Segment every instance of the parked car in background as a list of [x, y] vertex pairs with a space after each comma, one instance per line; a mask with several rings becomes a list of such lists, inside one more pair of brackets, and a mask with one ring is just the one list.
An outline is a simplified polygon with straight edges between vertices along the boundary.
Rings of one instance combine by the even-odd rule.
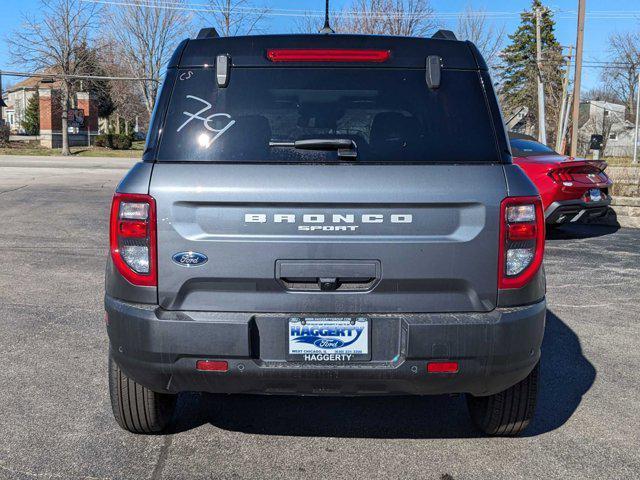
[[613, 183], [604, 171], [608, 164], [602, 160], [577, 159], [558, 153], [549, 147], [537, 141], [532, 136], [511, 132], [509, 136], [513, 157], [513, 162], [521, 167], [539, 190], [543, 204], [545, 219], [548, 226], [553, 226], [580, 221], [605, 215], [611, 202], [610, 189]]

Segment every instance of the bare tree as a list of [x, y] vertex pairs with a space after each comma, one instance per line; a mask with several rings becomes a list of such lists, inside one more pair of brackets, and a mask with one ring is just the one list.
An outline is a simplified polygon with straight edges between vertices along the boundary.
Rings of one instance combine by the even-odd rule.
[[183, 0], [175, 0], [175, 8], [163, 8], [167, 4], [161, 0], [149, 0], [142, 4], [133, 3], [115, 6], [109, 10], [106, 17], [111, 33], [111, 42], [116, 46], [115, 50], [121, 57], [128, 70], [126, 74], [145, 79], [138, 82], [148, 115], [152, 112], [158, 92], [159, 84], [163, 70], [178, 42], [184, 36], [189, 36], [185, 31], [185, 26], [189, 27], [191, 20], [190, 15], [177, 7]]
[[13, 63], [37, 70], [45, 70], [59, 75], [61, 80], [62, 140], [62, 155], [69, 155], [68, 126], [67, 118], [74, 81], [72, 76], [85, 73], [89, 61], [87, 45], [97, 25], [100, 7], [95, 4], [83, 2], [82, 0], [40, 0], [39, 16], [23, 15], [23, 24], [7, 39]]
[[602, 79], [607, 89], [624, 101], [627, 108], [627, 114], [629, 119], [635, 117], [635, 101], [638, 84], [638, 72], [640, 69], [640, 33], [627, 33], [616, 33], [611, 35], [608, 42], [609, 46], [611, 65], [603, 69], [602, 74]]
[[5, 92], [11, 89], [17, 82], [14, 80], [7, 80], [6, 77], [1, 79], [2, 83], [2, 92]]
[[[146, 126], [148, 117], [145, 101], [140, 94], [140, 90], [138, 82], [123, 80], [109, 80], [109, 92], [115, 108], [114, 112], [116, 120], [115, 125], [115, 129], [117, 133], [121, 133], [120, 122], [120, 118], [124, 119], [125, 133], [128, 133], [128, 126], [135, 123], [136, 117], [143, 119]], [[106, 43], [99, 53], [99, 65], [101, 69], [108, 72], [112, 75], [118, 77], [126, 77], [129, 73], [129, 68], [118, 54], [118, 46], [112, 43]], [[114, 125], [111, 124], [109, 130]]]
[[[323, 28], [324, 22], [324, 14], [320, 14], [316, 12], [306, 12], [295, 20], [295, 30], [300, 33], [316, 34]], [[344, 19], [343, 12], [339, 11], [332, 11], [330, 14], [330, 25], [333, 30], [339, 33], [348, 33], [348, 32]]]
[[[339, 33], [352, 33], [411, 36], [422, 36], [439, 27], [439, 23], [428, 0], [353, 0], [342, 9], [331, 13], [331, 28]], [[304, 33], [317, 33], [323, 24], [323, 16], [315, 15], [305, 16], [297, 22], [297, 30]]]
[[499, 53], [503, 45], [504, 41], [505, 29], [504, 25], [498, 27], [489, 22], [485, 9], [474, 10], [471, 4], [468, 4], [464, 11], [458, 18], [457, 32], [458, 36], [461, 40], [468, 40], [474, 43], [478, 48], [489, 65], [493, 64]]
[[429, 32], [437, 28], [439, 23], [428, 0], [352, 0], [351, 4], [344, 9], [340, 16], [344, 23], [341, 27], [341, 31], [357, 33], [411, 36], [424, 36]]
[[[353, 0], [338, 11], [331, 12], [331, 28], [338, 33], [355, 33], [381, 35], [423, 36], [440, 27], [440, 23], [428, 0]], [[316, 33], [322, 28], [324, 16], [317, 13], [304, 16], [296, 22], [297, 30], [302, 33]]]
[[246, 35], [260, 31], [260, 25], [270, 10], [266, 7], [258, 7], [254, 6], [247, 0], [209, 0], [210, 13], [204, 17], [213, 22], [219, 34], [223, 36], [227, 36]]
[[610, 89], [605, 85], [604, 86], [593, 88], [581, 94], [581, 101], [587, 101], [591, 100], [600, 101], [619, 104], [624, 103], [617, 94]]
[[339, 17], [344, 21], [342, 27], [344, 32], [353, 33], [378, 34], [388, 34], [388, 20], [391, 19], [388, 10], [391, 5], [391, 0], [352, 0], [351, 4], [347, 5]]
[[390, 5], [389, 10], [391, 14], [389, 21], [389, 34], [395, 35], [412, 36], [424, 36], [437, 28], [440, 24], [437, 20], [433, 9], [428, 0], [387, 0]]

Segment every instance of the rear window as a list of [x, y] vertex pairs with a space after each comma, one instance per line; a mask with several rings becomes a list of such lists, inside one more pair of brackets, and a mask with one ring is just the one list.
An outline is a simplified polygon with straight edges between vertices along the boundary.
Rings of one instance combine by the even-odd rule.
[[557, 153], [554, 150], [543, 144], [532, 140], [522, 139], [511, 139], [510, 142], [513, 155], [517, 157], [543, 155], [553, 155]]
[[431, 90], [426, 86], [424, 70], [369, 68], [232, 68], [228, 88], [217, 88], [213, 68], [179, 69], [167, 112], [157, 156], [158, 161], [251, 162], [274, 162], [293, 163], [338, 161], [336, 151], [304, 150], [269, 144], [308, 139], [351, 139], [357, 146], [357, 162], [420, 162], [441, 163], [464, 162], [497, 162], [499, 158], [490, 116], [478, 72], [443, 70], [440, 89]]

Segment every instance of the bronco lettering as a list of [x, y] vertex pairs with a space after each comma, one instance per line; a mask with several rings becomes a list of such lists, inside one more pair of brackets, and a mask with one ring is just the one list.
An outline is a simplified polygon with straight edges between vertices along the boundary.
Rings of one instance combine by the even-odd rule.
[[[352, 224], [356, 222], [356, 214], [334, 214], [330, 215], [314, 213], [309, 214], [303, 214], [301, 218], [303, 223], [319, 224], [326, 223], [331, 223], [338, 224], [343, 223]], [[387, 215], [375, 213], [376, 214], [364, 214], [360, 215], [359, 220], [363, 223], [383, 223], [387, 220]], [[271, 217], [273, 223], [297, 223], [298, 217], [294, 214], [288, 213], [286, 214], [274, 214]], [[269, 217], [263, 213], [246, 213], [244, 216], [245, 223], [267, 223]], [[388, 216], [389, 223], [413, 223], [413, 214], [393, 214]]]

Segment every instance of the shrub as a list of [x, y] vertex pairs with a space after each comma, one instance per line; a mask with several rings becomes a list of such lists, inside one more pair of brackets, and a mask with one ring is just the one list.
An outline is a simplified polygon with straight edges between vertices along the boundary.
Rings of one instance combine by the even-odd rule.
[[108, 133], [109, 134], [103, 134], [96, 136], [94, 142], [95, 146], [102, 147], [111, 148], [109, 149], [126, 150], [131, 149], [132, 145], [132, 140], [129, 135]]
[[120, 135], [114, 135], [112, 141], [113, 147], [114, 149], [127, 150], [131, 149], [132, 145], [132, 142], [130, 137], [121, 133]]
[[10, 130], [8, 125], [0, 125], [0, 147], [4, 147], [9, 145], [9, 140]]
[[94, 145], [98, 147], [107, 147], [108, 145], [108, 135], [104, 134], [99, 134], [101, 135], [97, 135], [94, 139]]

